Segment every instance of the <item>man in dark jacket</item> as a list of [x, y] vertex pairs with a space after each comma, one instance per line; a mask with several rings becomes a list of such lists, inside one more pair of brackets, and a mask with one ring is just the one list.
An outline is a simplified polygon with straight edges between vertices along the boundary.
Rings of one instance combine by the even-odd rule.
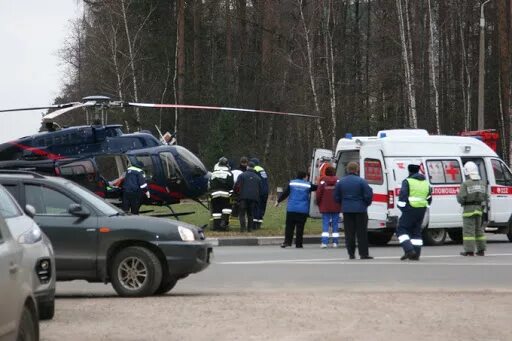
[[258, 158], [252, 158], [250, 161], [254, 163], [255, 167], [254, 166], [254, 171], [260, 176], [262, 188], [261, 186], [260, 197], [258, 201], [258, 205], [255, 207], [255, 211], [253, 212], [254, 220], [254, 228], [259, 229], [263, 223], [263, 218], [265, 214], [269, 191], [268, 180], [268, 175], [265, 170], [260, 164]]
[[[239, 199], [240, 204], [239, 209], [240, 228], [242, 233], [246, 231], [250, 232], [254, 229], [253, 212], [260, 198], [262, 188], [261, 179], [254, 169], [255, 165], [253, 162], [249, 162], [247, 170], [238, 176], [237, 181], [234, 187]], [[245, 218], [247, 215], [247, 225]]]
[[402, 183], [397, 204], [402, 213], [398, 225], [396, 232], [399, 241], [405, 253], [400, 260], [419, 260], [423, 241], [421, 232], [422, 224], [427, 208], [431, 202], [431, 188], [426, 180], [425, 176], [419, 173], [420, 169], [420, 164], [408, 164], [409, 177], [402, 181]]
[[307, 181], [307, 172], [299, 171], [296, 179], [291, 180], [288, 185], [279, 197], [275, 205], [277, 207], [279, 203], [288, 198], [285, 233], [285, 238], [284, 243], [280, 245], [283, 248], [291, 246], [293, 238], [294, 231], [296, 228], [296, 237], [295, 244], [297, 248], [303, 248], [303, 237], [304, 227], [309, 213], [310, 199], [310, 193], [316, 190], [317, 186]]
[[226, 157], [221, 157], [216, 165], [214, 165], [214, 169], [209, 180], [209, 194], [211, 206], [212, 224], [212, 230], [227, 230], [229, 227], [229, 218], [232, 212], [231, 207], [231, 193], [234, 184], [233, 179], [233, 175], [231, 171]]
[[130, 210], [132, 214], [139, 214], [139, 210], [142, 203], [142, 198], [144, 193], [149, 199], [150, 195], [148, 187], [143, 169], [144, 165], [141, 161], [136, 160], [127, 170], [124, 178], [123, 185], [123, 201], [122, 203], [124, 212], [128, 212]]
[[361, 259], [374, 259], [369, 255], [368, 248], [368, 234], [367, 229], [368, 219], [367, 208], [371, 205], [372, 201], [373, 193], [372, 189], [365, 180], [358, 176], [359, 168], [357, 162], [350, 162], [347, 166], [347, 175], [342, 178], [336, 185], [335, 190], [335, 198], [337, 202], [341, 204], [344, 219], [345, 239], [347, 251], [350, 259], [355, 259], [356, 235], [359, 254]]

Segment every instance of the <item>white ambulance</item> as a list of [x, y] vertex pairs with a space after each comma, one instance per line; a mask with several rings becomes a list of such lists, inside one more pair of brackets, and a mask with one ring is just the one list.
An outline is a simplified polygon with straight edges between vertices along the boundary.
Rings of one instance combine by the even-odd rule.
[[[506, 164], [499, 158], [495, 152], [484, 143], [472, 137], [429, 135], [427, 131], [418, 129], [381, 130], [376, 137], [353, 137], [348, 134], [338, 142], [334, 155], [329, 149], [315, 149], [311, 172], [313, 179], [316, 175], [318, 160], [323, 156], [331, 156], [336, 165], [338, 178], [344, 176], [347, 164], [352, 161], [358, 162], [360, 166], [360, 176], [367, 180], [373, 190], [373, 204], [368, 208], [369, 222], [369, 242], [382, 245], [388, 243], [394, 233], [401, 212], [396, 205], [402, 181], [408, 176], [407, 165], [418, 161], [421, 165], [421, 172], [425, 175], [433, 189], [433, 199], [425, 220], [423, 237], [426, 244], [435, 245], [443, 244], [448, 234], [453, 241], [462, 241], [462, 209], [456, 199], [456, 195], [465, 177], [463, 173], [463, 165], [469, 161], [475, 162], [479, 168], [481, 177], [488, 185], [489, 201], [486, 208], [487, 217], [486, 232], [505, 233], [512, 242], [512, 173]], [[319, 216], [318, 209], [312, 199], [311, 216]]]

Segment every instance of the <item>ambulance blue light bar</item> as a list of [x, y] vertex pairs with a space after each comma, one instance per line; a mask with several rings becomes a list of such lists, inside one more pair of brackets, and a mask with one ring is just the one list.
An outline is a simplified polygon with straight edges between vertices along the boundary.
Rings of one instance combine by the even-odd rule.
[[346, 133], [345, 136], [346, 139], [352, 139], [353, 136], [352, 133]]

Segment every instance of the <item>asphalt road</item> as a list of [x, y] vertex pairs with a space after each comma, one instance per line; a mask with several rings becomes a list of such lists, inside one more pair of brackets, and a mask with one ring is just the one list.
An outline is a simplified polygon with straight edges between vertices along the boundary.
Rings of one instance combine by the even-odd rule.
[[397, 243], [384, 247], [370, 248], [375, 260], [347, 260], [346, 249], [320, 249], [318, 245], [305, 245], [304, 249], [286, 248], [270, 246], [217, 247], [212, 265], [204, 271], [183, 280], [168, 295], [142, 298], [122, 298], [117, 296], [110, 285], [90, 284], [83, 281], [59, 282], [57, 286], [56, 313], [53, 320], [41, 322], [41, 337], [43, 341], [78, 340], [195, 340], [352, 340], [356, 341], [465, 340], [510, 340], [512, 333], [510, 318], [512, 311], [512, 245], [502, 236], [492, 236], [486, 257], [460, 257], [461, 245], [449, 245], [424, 248], [421, 262], [403, 262], [398, 259], [402, 252]]
[[[375, 260], [348, 260], [345, 248], [331, 249], [320, 249], [318, 245], [305, 245], [304, 249], [289, 248], [283, 249], [277, 246], [218, 247], [214, 249], [213, 264], [201, 273], [192, 275], [180, 281], [170, 294], [203, 294], [234, 292], [251, 292], [269, 290], [335, 288], [341, 288], [353, 290], [467, 290], [510, 290], [512, 281], [512, 243], [503, 235], [489, 235], [488, 251], [485, 257], [463, 257], [458, 255], [462, 249], [462, 245], [447, 245], [436, 247], [424, 247], [420, 262], [400, 261], [401, 249], [395, 242], [383, 247], [370, 247], [370, 253]], [[82, 281], [58, 282], [57, 297], [87, 297], [116, 295], [110, 285], [92, 284]]]

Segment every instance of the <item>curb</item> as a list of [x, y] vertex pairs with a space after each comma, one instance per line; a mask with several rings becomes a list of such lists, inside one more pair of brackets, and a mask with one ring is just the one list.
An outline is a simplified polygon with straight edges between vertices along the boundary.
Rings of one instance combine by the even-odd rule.
[[[255, 246], [276, 245], [280, 245], [283, 241], [283, 236], [275, 237], [238, 237], [210, 238], [206, 238], [206, 242], [208, 242], [214, 246]], [[321, 244], [321, 236], [303, 236], [303, 244]], [[339, 244], [344, 244], [344, 237], [340, 236]]]

